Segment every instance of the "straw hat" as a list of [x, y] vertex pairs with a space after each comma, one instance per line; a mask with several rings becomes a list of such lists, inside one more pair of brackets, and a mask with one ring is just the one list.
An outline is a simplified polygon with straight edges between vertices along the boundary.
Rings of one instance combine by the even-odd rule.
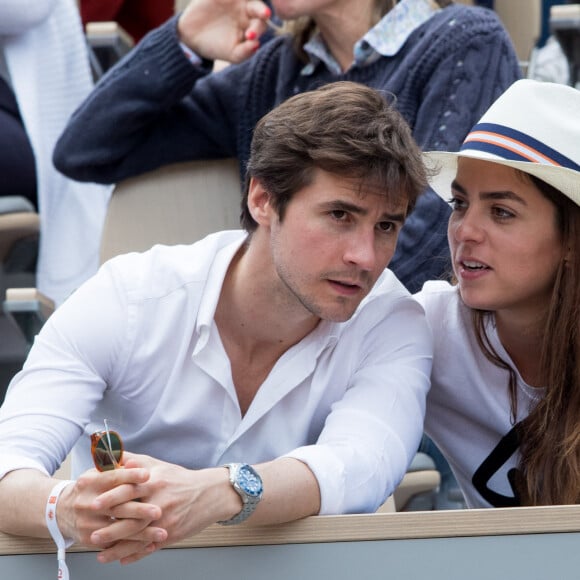
[[466, 137], [458, 153], [439, 152], [428, 152], [423, 155], [427, 166], [440, 171], [430, 179], [431, 187], [447, 202], [451, 196], [450, 185], [456, 175], [458, 157], [466, 157], [499, 163], [533, 175], [556, 188], [580, 206], [580, 91], [565, 85], [525, 79], [514, 83], [496, 100]]

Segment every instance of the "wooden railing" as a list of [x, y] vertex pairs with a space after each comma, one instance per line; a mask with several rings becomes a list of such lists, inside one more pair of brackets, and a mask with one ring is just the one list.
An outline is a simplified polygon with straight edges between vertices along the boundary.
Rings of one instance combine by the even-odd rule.
[[[241, 578], [282, 580], [299, 576], [301, 580], [323, 578], [322, 572], [328, 572], [334, 580], [349, 579], [363, 580], [378, 578], [443, 578], [447, 580], [495, 578], [524, 579], [577, 578], [580, 568], [580, 506], [556, 506], [550, 507], [444, 511], [312, 517], [284, 525], [255, 527], [245, 524], [231, 528], [214, 525], [194, 537], [187, 539], [129, 566], [98, 564], [91, 548], [73, 547], [68, 552], [72, 579], [94, 580], [110, 576], [120, 580], [138, 577], [142, 580], [196, 578], [217, 580], [235, 577]], [[0, 534], [0, 577], [33, 580], [41, 572], [49, 579], [51, 570], [56, 569], [55, 548], [50, 540], [26, 538]], [[443, 570], [436, 569], [443, 561], [449, 565]], [[405, 570], [404, 576], [398, 575], [397, 570]], [[239, 565], [245, 566], [245, 573], [238, 569]]]

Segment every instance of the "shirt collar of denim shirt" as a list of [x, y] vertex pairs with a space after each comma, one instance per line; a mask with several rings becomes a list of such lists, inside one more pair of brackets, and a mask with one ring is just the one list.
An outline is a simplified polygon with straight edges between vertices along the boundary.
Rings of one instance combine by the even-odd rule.
[[[354, 60], [351, 67], [362, 67], [372, 63], [382, 56], [394, 56], [399, 51], [413, 31], [429, 19], [436, 11], [440, 9], [434, 0], [402, 0], [354, 45]], [[311, 75], [321, 61], [333, 74], [341, 74], [343, 71], [334, 57], [329, 51], [321, 35], [317, 33], [302, 47], [311, 61], [302, 69], [301, 74], [305, 76]]]

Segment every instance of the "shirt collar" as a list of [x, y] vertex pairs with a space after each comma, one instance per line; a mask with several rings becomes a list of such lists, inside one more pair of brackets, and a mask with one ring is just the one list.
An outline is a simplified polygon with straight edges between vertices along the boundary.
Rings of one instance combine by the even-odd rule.
[[[395, 56], [414, 30], [424, 23], [440, 8], [433, 0], [402, 0], [391, 10], [370, 30], [355, 44], [353, 67], [357, 66], [361, 67], [370, 64], [382, 56]], [[323, 63], [333, 74], [341, 74], [341, 67], [328, 49], [321, 36], [318, 32], [302, 47], [311, 61], [302, 69], [301, 74], [307, 76], [312, 74], [319, 63]]]
[[[247, 234], [240, 239], [224, 247], [218, 251], [213, 259], [207, 276], [206, 287], [202, 295], [198, 311], [195, 330], [199, 338], [194, 349], [193, 356], [198, 353], [207, 345], [214, 323], [215, 311], [227, 271], [232, 260], [239, 249], [247, 240]], [[335, 344], [343, 329], [345, 323], [336, 323], [322, 320], [307, 338], [306, 343], [310, 345], [319, 344], [312, 348], [316, 359], [324, 349]]]

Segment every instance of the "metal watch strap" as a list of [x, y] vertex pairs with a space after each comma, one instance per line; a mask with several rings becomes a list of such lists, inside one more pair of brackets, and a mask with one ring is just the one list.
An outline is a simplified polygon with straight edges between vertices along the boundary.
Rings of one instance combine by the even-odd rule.
[[252, 496], [246, 493], [236, 485], [236, 478], [239, 468], [246, 464], [240, 463], [230, 463], [223, 466], [228, 468], [230, 482], [235, 490], [241, 497], [243, 504], [241, 511], [230, 519], [216, 522], [222, 525], [233, 525], [238, 524], [244, 521], [253, 513], [261, 499], [261, 496]]

